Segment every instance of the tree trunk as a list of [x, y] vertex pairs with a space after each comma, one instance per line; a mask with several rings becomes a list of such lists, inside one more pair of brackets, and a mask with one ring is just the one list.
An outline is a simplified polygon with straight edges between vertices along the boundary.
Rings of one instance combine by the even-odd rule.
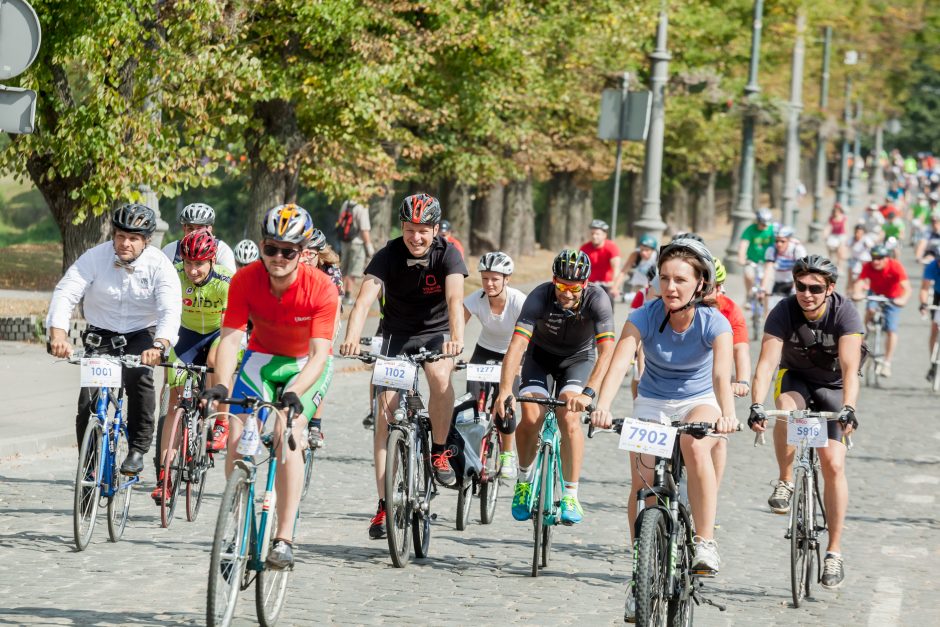
[[505, 187], [500, 181], [481, 189], [474, 204], [473, 217], [470, 235], [470, 242], [471, 254], [479, 255], [486, 252], [498, 250], [501, 242], [501, 223], [503, 215], [504, 193]]
[[449, 179], [443, 183], [442, 201], [444, 212], [444, 217], [450, 221], [454, 235], [462, 242], [468, 242], [470, 234], [470, 220], [472, 197], [470, 186], [464, 183]]
[[390, 236], [393, 214], [395, 209], [392, 183], [383, 183], [380, 188], [381, 192], [371, 197], [368, 203], [370, 218], [370, 239], [376, 250], [385, 246]]
[[692, 227], [694, 231], [699, 233], [711, 230], [714, 226], [715, 222], [715, 188], [717, 176], [716, 172], [712, 171], [707, 173], [700, 173], [697, 177], [697, 184], [695, 194], [694, 213], [692, 223]]
[[523, 209], [520, 240], [520, 255], [533, 255], [536, 251], [535, 226], [535, 212], [533, 192], [533, 183], [531, 175], [525, 181], [520, 181], [520, 200]]
[[520, 257], [522, 252], [523, 236], [528, 213], [527, 205], [531, 205], [531, 182], [527, 179], [510, 181], [506, 188], [502, 225], [501, 242], [500, 249], [512, 257]]
[[543, 248], [550, 251], [558, 251], [564, 247], [566, 240], [567, 213], [571, 203], [569, 186], [567, 184], [566, 173], [555, 172], [548, 182], [547, 199], [544, 220], [541, 230], [541, 243]]
[[768, 177], [768, 189], [770, 197], [770, 206], [783, 210], [783, 165], [780, 161], [770, 164], [767, 169]]
[[642, 171], [638, 171], [629, 173], [629, 200], [628, 209], [627, 230], [626, 234], [636, 236], [633, 225], [639, 215], [641, 215], [643, 202], [643, 175]]

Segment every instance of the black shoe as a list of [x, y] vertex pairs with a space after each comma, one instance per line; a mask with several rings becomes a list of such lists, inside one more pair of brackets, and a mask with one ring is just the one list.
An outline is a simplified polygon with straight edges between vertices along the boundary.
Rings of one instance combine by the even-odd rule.
[[374, 414], [370, 412], [367, 416], [363, 419], [362, 424], [364, 428], [368, 429], [373, 427], [375, 423], [375, 419]]
[[131, 449], [121, 466], [120, 473], [126, 475], [138, 475], [144, 468], [143, 454], [137, 450]]
[[381, 539], [386, 538], [386, 512], [384, 500], [379, 500], [376, 515], [370, 520], [369, 535], [372, 540]]

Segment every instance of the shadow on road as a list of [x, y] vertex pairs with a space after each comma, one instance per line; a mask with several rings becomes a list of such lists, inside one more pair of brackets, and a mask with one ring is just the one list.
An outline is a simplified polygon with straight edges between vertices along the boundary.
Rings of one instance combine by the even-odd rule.
[[[0, 535], [0, 548], [23, 549], [43, 552], [47, 552], [51, 549], [61, 552], [74, 550], [74, 540], [71, 536], [51, 535], [28, 531], [22, 531], [17, 533]], [[0, 609], [0, 614], [5, 610]]]
[[168, 614], [156, 616], [152, 613], [116, 612], [108, 612], [86, 609], [66, 609], [34, 607], [0, 608], [0, 624], [21, 625], [29, 619], [30, 624], [38, 619], [59, 625], [138, 625], [175, 626], [183, 624], [198, 624], [198, 620], [191, 615], [179, 614]]

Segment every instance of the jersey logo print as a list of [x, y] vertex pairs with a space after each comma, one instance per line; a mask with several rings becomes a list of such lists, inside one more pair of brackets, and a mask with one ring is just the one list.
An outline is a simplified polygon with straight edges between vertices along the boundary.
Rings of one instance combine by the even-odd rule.
[[436, 277], [432, 274], [428, 274], [425, 278], [425, 285], [422, 290], [424, 295], [429, 295], [442, 293], [443, 289], [438, 282]]

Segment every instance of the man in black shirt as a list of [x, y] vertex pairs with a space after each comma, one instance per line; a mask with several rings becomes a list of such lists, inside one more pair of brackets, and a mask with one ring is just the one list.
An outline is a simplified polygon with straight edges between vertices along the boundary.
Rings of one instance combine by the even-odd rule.
[[[830, 589], [839, 587], [844, 579], [840, 543], [848, 501], [848, 488], [844, 470], [846, 449], [844, 437], [859, 425], [854, 410], [859, 390], [858, 370], [860, 366], [864, 326], [854, 305], [835, 292], [837, 269], [831, 261], [816, 254], [797, 259], [792, 272], [796, 293], [777, 304], [768, 316], [752, 387], [752, 404], [748, 424], [755, 432], [765, 431], [767, 417], [762, 404], [770, 387], [773, 370], [779, 366], [774, 397], [778, 410], [810, 409], [840, 412], [838, 421], [828, 421], [828, 446], [817, 448], [825, 484], [824, 499], [828, 525], [829, 541], [821, 579], [822, 586]], [[778, 419], [774, 428], [774, 445], [779, 471], [779, 479], [768, 502], [773, 513], [788, 514], [793, 490], [792, 475], [795, 447], [787, 444], [787, 422]]]
[[[365, 270], [365, 277], [349, 319], [345, 338], [340, 347], [341, 355], [357, 355], [360, 351], [359, 341], [368, 311], [380, 294], [384, 293], [382, 355], [393, 356], [417, 353], [421, 348], [453, 355], [463, 351], [464, 319], [463, 312], [464, 280], [468, 272], [459, 251], [439, 235], [441, 209], [438, 200], [426, 194], [405, 197], [400, 209], [403, 236], [389, 241], [385, 247], [377, 252]], [[448, 461], [454, 452], [445, 446], [454, 406], [454, 392], [451, 382], [453, 360], [446, 359], [423, 364], [430, 390], [429, 411], [432, 428], [432, 464], [437, 480], [445, 486], [454, 486], [457, 479]], [[385, 520], [386, 514], [384, 486], [388, 418], [398, 405], [398, 393], [385, 388], [379, 395], [380, 416], [375, 421], [374, 455], [376, 482], [379, 499], [377, 511], [370, 524], [370, 537], [377, 539], [385, 537]]]

